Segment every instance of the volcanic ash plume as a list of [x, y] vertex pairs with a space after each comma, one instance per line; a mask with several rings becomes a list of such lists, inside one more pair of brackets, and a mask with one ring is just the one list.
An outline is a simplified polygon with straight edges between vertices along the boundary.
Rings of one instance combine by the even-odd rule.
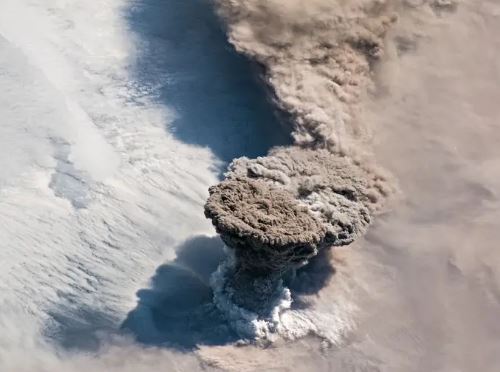
[[364, 161], [356, 146], [362, 139], [362, 129], [356, 117], [362, 99], [372, 85], [371, 68], [383, 53], [383, 40], [386, 32], [395, 19], [388, 2], [381, 0], [346, 1], [342, 0], [216, 0], [217, 9], [226, 23], [230, 41], [240, 51], [263, 66], [265, 80], [274, 93], [275, 103], [292, 117], [295, 146], [275, 148], [265, 157], [255, 159], [241, 158], [233, 161], [224, 181], [210, 189], [210, 196], [205, 208], [205, 215], [211, 219], [221, 237], [234, 254], [234, 263], [223, 270], [224, 281], [217, 280], [216, 294], [224, 294], [224, 301], [231, 301], [240, 309], [253, 312], [258, 319], [266, 319], [267, 314], [275, 314], [276, 298], [288, 298], [283, 294], [282, 279], [286, 274], [303, 265], [325, 247], [346, 245], [365, 232], [372, 218], [393, 190], [389, 177], [375, 167]]

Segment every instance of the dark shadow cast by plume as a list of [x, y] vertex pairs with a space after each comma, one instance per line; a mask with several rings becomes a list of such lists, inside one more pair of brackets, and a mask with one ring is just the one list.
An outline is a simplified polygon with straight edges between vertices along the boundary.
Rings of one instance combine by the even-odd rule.
[[231, 331], [224, 318], [213, 304], [209, 278], [224, 257], [222, 241], [216, 237], [212, 238], [201, 236], [189, 240], [177, 249], [177, 258], [173, 261], [159, 267], [151, 281], [151, 287], [137, 292], [138, 304], [136, 308], [130, 312], [122, 326], [123, 330], [131, 334], [138, 342], [146, 345], [170, 347], [180, 350], [191, 350], [200, 345], [221, 345], [237, 340], [236, 335]]
[[141, 0], [135, 2], [127, 14], [131, 29], [138, 38], [139, 53], [134, 63], [135, 79], [155, 95], [159, 103], [174, 110], [175, 118], [166, 129], [184, 143], [209, 147], [221, 160], [228, 162], [237, 157], [244, 156], [254, 157], [266, 154], [271, 147], [290, 143], [289, 129], [281, 125], [264, 86], [257, 77], [256, 68], [243, 56], [237, 53], [229, 43], [220, 22], [208, 0]]
[[[177, 257], [172, 261], [159, 266], [148, 287], [137, 291], [137, 305], [128, 315], [119, 330], [116, 328], [117, 320], [104, 312], [100, 312], [84, 304], [80, 304], [77, 309], [58, 308], [50, 313], [53, 326], [47, 328], [45, 335], [59, 347], [65, 350], [97, 351], [106, 341], [116, 336], [130, 335], [139, 343], [148, 346], [159, 346], [184, 351], [192, 350], [201, 345], [221, 345], [237, 341], [238, 337], [230, 328], [227, 321], [213, 303], [213, 294], [209, 284], [210, 277], [226, 256], [223, 243], [219, 237], [198, 236], [188, 240], [176, 248]], [[328, 284], [335, 272], [330, 260], [331, 250], [324, 249], [305, 266], [297, 271], [294, 276], [286, 281], [286, 285], [291, 289], [293, 298], [292, 309], [299, 309], [309, 307], [310, 296], [313, 296]], [[75, 303], [80, 302], [75, 298]]]
[[336, 272], [335, 268], [332, 264], [331, 256], [333, 248], [325, 248], [320, 251], [317, 256], [313, 257], [305, 266], [297, 270], [294, 276], [286, 282], [287, 286], [290, 288], [293, 298], [292, 309], [296, 309], [308, 307], [309, 305], [307, 297], [316, 294], [329, 283]]
[[47, 323], [44, 336], [63, 351], [74, 351], [95, 352], [109, 341], [116, 337], [130, 336], [142, 345], [167, 347], [182, 351], [195, 349], [199, 345], [219, 345], [238, 340], [212, 301], [213, 295], [209, 282], [210, 277], [225, 257], [222, 241], [217, 237], [197, 236], [186, 241], [176, 248], [177, 258], [158, 267], [147, 288], [137, 291], [137, 305], [127, 316], [123, 322], [110, 314], [83, 303], [80, 298], [68, 295], [67, 302], [72, 305], [59, 306], [48, 312], [51, 321]]

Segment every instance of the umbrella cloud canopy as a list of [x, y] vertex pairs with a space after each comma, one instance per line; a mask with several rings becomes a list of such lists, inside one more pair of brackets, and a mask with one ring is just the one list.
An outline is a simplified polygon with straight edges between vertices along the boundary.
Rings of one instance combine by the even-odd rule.
[[206, 207], [206, 215], [211, 218], [226, 244], [235, 249], [241, 265], [246, 269], [258, 271], [270, 271], [286, 269], [288, 265], [301, 262], [316, 254], [318, 245], [324, 238], [327, 229], [317, 220], [287, 192], [279, 189], [274, 189], [264, 182], [243, 178], [229, 179], [210, 189], [211, 196]]
[[210, 197], [205, 207], [206, 215], [211, 219], [227, 245], [235, 249], [242, 266], [256, 271], [286, 271], [287, 267], [302, 263], [316, 254], [320, 247], [334, 245], [346, 245], [365, 232], [371, 220], [371, 214], [377, 210], [384, 199], [392, 191], [387, 186], [387, 178], [365, 169], [348, 157], [336, 155], [326, 150], [315, 150], [291, 147], [274, 149], [269, 156], [255, 159], [239, 158], [231, 165], [226, 180], [210, 189]]

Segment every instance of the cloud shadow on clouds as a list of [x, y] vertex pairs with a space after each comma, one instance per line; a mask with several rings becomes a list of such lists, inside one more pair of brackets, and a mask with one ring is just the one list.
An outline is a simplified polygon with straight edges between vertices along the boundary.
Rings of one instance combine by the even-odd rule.
[[86, 304], [79, 298], [68, 298], [68, 305], [58, 307], [49, 312], [51, 321], [47, 324], [43, 335], [62, 351], [98, 352], [105, 344], [113, 344], [113, 338], [131, 338], [144, 346], [164, 347], [180, 351], [194, 350], [200, 345], [221, 345], [238, 340], [236, 336], [212, 301], [213, 295], [209, 282], [211, 275], [225, 257], [224, 246], [219, 237], [197, 236], [187, 240], [176, 248], [177, 258], [158, 267], [148, 286], [136, 292], [137, 306], [129, 312], [124, 321], [103, 309], [97, 308], [92, 303]]
[[[50, 313], [54, 326], [47, 329], [46, 336], [62, 349], [67, 350], [92, 352], [97, 351], [114, 337], [130, 336], [137, 342], [145, 346], [163, 347], [181, 351], [193, 350], [202, 345], [223, 345], [237, 341], [238, 337], [230, 327], [226, 320], [213, 303], [213, 293], [209, 283], [210, 277], [225, 257], [224, 245], [219, 237], [196, 236], [186, 241], [176, 248], [177, 258], [158, 267], [148, 286], [136, 292], [137, 305], [127, 316], [121, 325], [117, 327], [117, 319], [105, 312], [97, 310], [90, 305], [80, 304], [77, 309], [59, 309]], [[294, 301], [292, 305], [293, 310], [309, 307], [309, 296], [316, 294], [329, 282], [335, 271], [330, 262], [329, 251], [325, 249], [306, 266], [298, 270], [286, 284], [290, 287]]]
[[166, 125], [166, 130], [185, 143], [208, 147], [221, 159], [226, 162], [241, 156], [255, 157], [266, 154], [272, 146], [291, 143], [289, 131], [281, 122], [265, 88], [257, 76], [254, 66], [243, 56], [237, 53], [228, 42], [220, 21], [207, 0], [151, 0], [135, 2], [128, 13], [127, 18], [132, 31], [139, 39], [140, 52], [135, 64], [136, 80], [153, 91], [161, 104], [174, 110], [176, 119]]
[[129, 313], [122, 325], [122, 329], [133, 336], [137, 342], [151, 346], [160, 346], [183, 350], [195, 349], [200, 345], [221, 345], [238, 340], [231, 330], [220, 313], [212, 303], [212, 291], [209, 285], [209, 279], [225, 255], [222, 241], [217, 237], [198, 236], [187, 241], [177, 249], [177, 258], [170, 262], [159, 267], [151, 280], [150, 286], [137, 292], [138, 302], [137, 307]]

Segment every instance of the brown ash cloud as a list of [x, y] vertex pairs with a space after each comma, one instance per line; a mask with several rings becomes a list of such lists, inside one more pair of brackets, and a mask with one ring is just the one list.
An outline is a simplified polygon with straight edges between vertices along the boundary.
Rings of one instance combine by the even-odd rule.
[[365, 129], [359, 119], [362, 101], [373, 87], [373, 67], [384, 53], [384, 36], [395, 20], [392, 2], [380, 0], [347, 1], [343, 0], [215, 0], [216, 9], [225, 22], [229, 40], [236, 49], [263, 67], [263, 78], [272, 91], [276, 105], [291, 116], [293, 125], [290, 129], [294, 139], [294, 146], [273, 148], [267, 156], [254, 159], [242, 158], [232, 161], [224, 181], [211, 188], [205, 211], [226, 244], [234, 253], [235, 263], [227, 283], [235, 303], [258, 313], [259, 304], [271, 302], [266, 300], [280, 284], [284, 274], [304, 264], [322, 248], [349, 244], [365, 233], [375, 214], [380, 211], [395, 189], [393, 180], [366, 155], [369, 151], [363, 148]]

